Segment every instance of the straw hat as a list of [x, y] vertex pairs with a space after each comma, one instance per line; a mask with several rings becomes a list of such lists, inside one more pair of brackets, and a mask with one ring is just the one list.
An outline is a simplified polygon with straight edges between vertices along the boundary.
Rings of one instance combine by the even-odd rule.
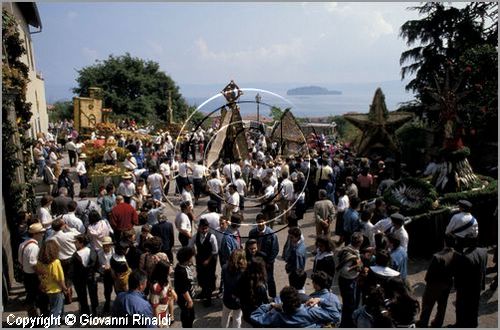
[[31, 225], [30, 224], [28, 231], [30, 234], [34, 234], [43, 232], [47, 231], [43, 227], [41, 223], [35, 223]]
[[79, 157], [81, 159], [86, 159], [87, 157], [85, 153], [81, 153]]
[[123, 177], [121, 178], [126, 180], [127, 179], [131, 180], [132, 179], [132, 175], [130, 173], [126, 173], [122, 176]]
[[114, 245], [114, 244], [110, 236], [105, 236], [102, 240], [102, 244], [103, 246], [108, 245]]

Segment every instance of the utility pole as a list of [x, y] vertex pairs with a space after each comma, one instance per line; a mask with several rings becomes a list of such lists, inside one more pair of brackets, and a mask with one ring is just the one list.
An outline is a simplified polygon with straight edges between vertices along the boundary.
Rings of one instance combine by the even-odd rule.
[[171, 90], [168, 90], [168, 111], [167, 122], [170, 126], [173, 122], [173, 117], [172, 100]]

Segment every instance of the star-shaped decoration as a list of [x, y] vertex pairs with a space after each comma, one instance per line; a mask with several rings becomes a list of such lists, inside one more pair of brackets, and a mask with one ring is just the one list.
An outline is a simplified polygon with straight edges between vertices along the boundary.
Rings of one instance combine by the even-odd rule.
[[236, 102], [243, 93], [239, 88], [237, 84], [232, 80], [230, 82], [221, 92], [228, 102], [228, 103], [232, 103]]
[[378, 147], [386, 148], [398, 154], [399, 150], [395, 136], [395, 131], [405, 123], [413, 118], [413, 114], [406, 112], [389, 112], [385, 103], [385, 96], [379, 87], [375, 93], [370, 110], [368, 114], [348, 114], [344, 115], [345, 119], [362, 131], [362, 136], [356, 149], [359, 156], [365, 156], [371, 148]]

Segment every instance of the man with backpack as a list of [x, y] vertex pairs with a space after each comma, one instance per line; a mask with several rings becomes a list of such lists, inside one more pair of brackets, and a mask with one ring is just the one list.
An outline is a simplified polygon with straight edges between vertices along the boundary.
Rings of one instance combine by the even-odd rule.
[[361, 259], [359, 250], [363, 242], [363, 235], [359, 231], [352, 234], [350, 240], [350, 244], [340, 249], [336, 256], [336, 270], [339, 274], [338, 281], [343, 306], [342, 311], [341, 323], [340, 327], [346, 327], [350, 328], [354, 327], [352, 316], [353, 312], [357, 309], [360, 299], [360, 291], [357, 284], [358, 276], [363, 268], [363, 264]]
[[82, 221], [86, 229], [88, 227], [89, 223], [89, 215], [91, 210], [94, 210], [100, 213], [100, 209], [98, 205], [93, 201], [88, 198], [87, 192], [81, 190], [79, 195], [80, 199], [77, 203], [77, 207], [75, 213], [78, 218]]
[[49, 306], [40, 302], [43, 295], [39, 288], [40, 286], [40, 281], [36, 270], [36, 266], [38, 261], [39, 245], [43, 238], [46, 230], [43, 227], [41, 223], [35, 223], [30, 225], [28, 231], [29, 239], [20, 244], [18, 254], [18, 261], [22, 270], [22, 279], [24, 283], [26, 291], [26, 298], [25, 303], [27, 307], [27, 312], [29, 317], [34, 317], [38, 316], [36, 308], [38, 304], [41, 310], [41, 315], [48, 311], [43, 309], [43, 306]]

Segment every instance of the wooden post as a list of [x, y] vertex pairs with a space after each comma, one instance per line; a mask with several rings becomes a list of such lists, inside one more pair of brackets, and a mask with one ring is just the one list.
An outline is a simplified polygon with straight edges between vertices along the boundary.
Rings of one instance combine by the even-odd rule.
[[170, 126], [173, 122], [173, 117], [172, 100], [172, 95], [171, 90], [168, 90], [168, 97], [167, 122]]

